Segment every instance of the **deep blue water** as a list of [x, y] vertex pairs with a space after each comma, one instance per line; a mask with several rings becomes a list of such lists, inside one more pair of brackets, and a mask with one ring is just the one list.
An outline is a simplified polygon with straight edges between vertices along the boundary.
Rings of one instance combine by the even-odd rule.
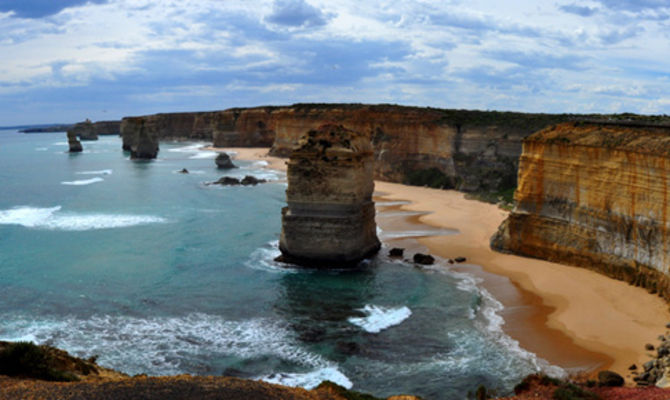
[[[380, 396], [407, 392], [434, 399], [462, 399], [481, 384], [506, 392], [526, 374], [536, 371], [541, 363], [501, 332], [500, 304], [478, 287], [476, 279], [441, 268], [420, 269], [379, 256], [357, 271], [320, 272], [288, 268], [271, 260], [279, 254], [275, 245], [281, 228], [280, 215], [286, 187], [282, 173], [264, 169], [260, 162], [236, 161], [240, 168], [226, 175], [252, 175], [269, 179], [269, 183], [251, 187], [205, 186], [223, 174], [215, 169], [213, 153], [200, 150], [198, 143], [162, 143], [157, 161], [133, 162], [122, 151], [119, 137], [102, 136], [98, 142], [84, 142], [84, 153], [68, 155], [65, 134], [24, 134], [0, 130], [0, 340], [30, 340], [57, 346], [83, 357], [98, 355], [98, 363], [127, 373], [233, 375], [310, 387], [325, 379]], [[191, 174], [177, 173], [185, 167]]]

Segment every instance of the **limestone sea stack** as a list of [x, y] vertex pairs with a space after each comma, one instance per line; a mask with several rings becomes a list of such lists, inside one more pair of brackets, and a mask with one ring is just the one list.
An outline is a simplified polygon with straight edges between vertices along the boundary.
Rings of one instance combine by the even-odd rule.
[[83, 148], [80, 141], [78, 140], [77, 136], [74, 132], [68, 131], [67, 134], [69, 148], [69, 152], [71, 153], [82, 152]]
[[121, 127], [123, 134], [123, 150], [131, 152], [131, 159], [152, 159], [156, 157], [159, 150], [158, 137], [154, 134], [153, 130], [147, 127], [147, 121], [141, 117], [127, 117], [122, 120]]
[[217, 155], [215, 162], [217, 166], [217, 168], [222, 169], [229, 169], [238, 168], [233, 163], [230, 157], [227, 153], [223, 152], [222, 152]]
[[491, 246], [497, 250], [590, 268], [608, 275], [648, 289], [670, 300], [670, 281], [667, 276], [670, 263], [670, 241], [668, 218], [670, 211], [670, 127], [602, 122], [572, 122], [549, 127], [524, 139], [518, 179], [519, 184], [515, 194], [516, 207], [491, 240]]
[[311, 267], [332, 267], [355, 266], [360, 260], [373, 255], [380, 249], [380, 243], [376, 235], [375, 210], [372, 195], [374, 189], [373, 174], [373, 148], [368, 137], [335, 124], [325, 124], [315, 130], [311, 130], [299, 140], [297, 147], [291, 152], [287, 170], [288, 187], [286, 193], [288, 207], [282, 208], [282, 230], [279, 246], [282, 253], [278, 260]]

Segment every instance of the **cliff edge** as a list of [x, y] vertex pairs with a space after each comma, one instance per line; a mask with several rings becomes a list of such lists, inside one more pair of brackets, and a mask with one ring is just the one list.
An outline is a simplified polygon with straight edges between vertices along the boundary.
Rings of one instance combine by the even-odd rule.
[[574, 122], [556, 125], [537, 132], [524, 140], [518, 175], [519, 184], [514, 196], [516, 206], [491, 241], [491, 246], [496, 250], [589, 268], [642, 287], [670, 301], [670, 281], [668, 277], [670, 242], [668, 231], [670, 155], [670, 127], [649, 125], [594, 122]]

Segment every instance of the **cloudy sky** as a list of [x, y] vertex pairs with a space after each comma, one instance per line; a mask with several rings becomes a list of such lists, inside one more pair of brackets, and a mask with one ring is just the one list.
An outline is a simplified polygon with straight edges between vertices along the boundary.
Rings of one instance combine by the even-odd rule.
[[539, 112], [605, 112], [670, 113], [670, 0], [433, 0], [92, 0], [0, 0], [0, 125], [111, 119], [157, 112], [225, 109], [229, 107], [306, 102], [345, 102], [390, 103], [448, 108], [488, 109]]

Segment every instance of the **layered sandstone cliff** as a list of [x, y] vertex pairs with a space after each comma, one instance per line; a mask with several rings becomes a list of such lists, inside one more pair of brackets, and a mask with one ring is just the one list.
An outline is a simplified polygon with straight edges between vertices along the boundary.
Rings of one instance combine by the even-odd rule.
[[376, 235], [375, 212], [372, 196], [374, 185], [372, 173], [373, 165], [373, 149], [367, 137], [335, 124], [327, 124], [310, 131], [299, 141], [297, 148], [292, 151], [287, 170], [288, 187], [286, 192], [287, 206], [282, 211], [282, 231], [279, 245], [282, 255], [280, 260], [310, 266], [323, 266], [340, 267], [355, 264], [362, 259], [379, 251], [380, 243]]
[[[363, 134], [372, 141], [374, 150], [374, 175], [376, 179], [420, 185], [453, 188], [466, 191], [495, 191], [515, 186], [518, 158], [521, 153], [521, 142], [524, 137], [546, 126], [574, 118], [568, 115], [526, 114], [520, 113], [453, 110], [385, 105], [339, 104], [297, 104], [290, 106], [272, 107], [238, 108], [213, 112], [161, 114], [139, 117], [146, 121], [146, 129], [161, 140], [183, 139], [212, 140], [216, 147], [272, 147], [272, 155], [288, 156], [304, 132], [331, 121]], [[128, 142], [136, 133], [126, 124], [122, 131], [125, 149]]]
[[658, 292], [663, 297], [670, 299], [668, 272], [670, 265], [670, 238], [668, 234], [670, 155], [670, 127], [581, 122], [560, 124], [540, 131], [524, 140], [519, 169], [519, 184], [515, 195], [516, 207], [492, 239], [492, 247], [498, 250], [591, 268], [609, 275]]

